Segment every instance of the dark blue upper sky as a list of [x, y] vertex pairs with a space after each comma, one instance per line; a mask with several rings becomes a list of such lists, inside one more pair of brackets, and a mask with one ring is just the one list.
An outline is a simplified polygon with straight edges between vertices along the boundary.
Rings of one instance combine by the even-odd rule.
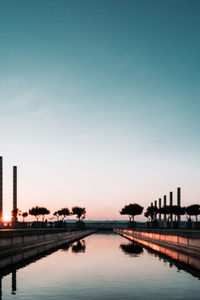
[[[20, 1], [0, 0], [0, 126], [4, 129], [0, 132], [1, 152], [7, 160], [20, 165], [22, 174], [27, 181], [23, 179], [21, 197], [23, 206], [28, 193], [25, 186], [29, 186], [32, 196], [28, 205], [37, 197], [39, 203], [44, 203], [55, 208], [54, 199], [58, 196], [62, 207], [67, 200], [70, 205], [77, 202], [88, 207], [90, 217], [104, 218], [103, 212], [98, 215], [96, 208], [101, 200], [102, 211], [108, 206], [111, 213], [104, 216], [118, 215], [118, 208], [128, 201], [140, 202], [146, 205], [153, 200], [179, 185], [185, 189], [185, 201], [198, 201], [200, 135], [199, 131], [200, 93], [200, 1], [170, 0], [105, 0], [78, 1], [60, 0], [28, 0]], [[49, 171], [50, 163], [53, 167], [54, 172]], [[40, 177], [35, 176], [39, 169]], [[37, 185], [39, 192], [34, 191]]]

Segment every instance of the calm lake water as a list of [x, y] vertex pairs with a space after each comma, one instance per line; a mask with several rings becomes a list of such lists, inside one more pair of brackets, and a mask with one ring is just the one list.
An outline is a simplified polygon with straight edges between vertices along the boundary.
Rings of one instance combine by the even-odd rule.
[[133, 244], [126, 239], [118, 235], [111, 233], [97, 233], [83, 239], [78, 243], [76, 242], [70, 246], [58, 250], [3, 277], [1, 281], [2, 295], [2, 300], [15, 299], [37, 300], [48, 299], [67, 299], [71, 300], [75, 299], [86, 300], [136, 299], [164, 299], [168, 300], [185, 299], [200, 299], [200, 273], [199, 278], [183, 270], [179, 270], [173, 263], [158, 255], [140, 246]]

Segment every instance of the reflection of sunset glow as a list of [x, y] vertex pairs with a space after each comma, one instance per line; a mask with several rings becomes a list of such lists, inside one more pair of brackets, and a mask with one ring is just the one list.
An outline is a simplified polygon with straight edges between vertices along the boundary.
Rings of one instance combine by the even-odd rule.
[[[160, 245], [142, 239], [134, 236], [134, 237], [129, 234], [133, 234], [132, 230], [124, 230], [120, 232], [120, 230], [113, 230], [117, 233], [129, 239], [130, 240], [135, 241], [145, 246], [163, 254], [164, 254], [169, 257], [180, 262], [187, 264], [199, 270], [200, 270], [200, 261], [198, 257], [192, 257], [191, 255], [187, 255]], [[160, 237], [162, 236], [161, 240], [163, 239], [168, 240], [170, 239], [175, 240], [179, 238], [180, 237], [176, 236], [165, 235], [165, 237], [162, 235], [151, 233], [134, 231], [135, 235], [135, 232], [139, 234], [145, 238], [150, 236], [155, 239], [158, 239], [159, 235]]]

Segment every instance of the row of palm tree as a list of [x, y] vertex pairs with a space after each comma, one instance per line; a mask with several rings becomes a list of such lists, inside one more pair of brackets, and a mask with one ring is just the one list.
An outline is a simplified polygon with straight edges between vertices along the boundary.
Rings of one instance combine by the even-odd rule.
[[[67, 208], [63, 208], [54, 212], [53, 215], [53, 216], [57, 218], [57, 221], [64, 221], [64, 220], [67, 216], [74, 215], [78, 218], [79, 222], [85, 218], [86, 213], [86, 209], [81, 207], [75, 206], [74, 208], [73, 206], [71, 211]], [[17, 209], [12, 211], [12, 215], [15, 215], [22, 216], [24, 222], [26, 217], [29, 215], [34, 216], [38, 222], [40, 217], [42, 217], [42, 221], [44, 222], [45, 216], [50, 214], [50, 209], [49, 211], [46, 207], [42, 207], [36, 206], [29, 209], [29, 212], [22, 212], [21, 210]]]
[[181, 216], [185, 215], [187, 219], [187, 220], [191, 220], [191, 216], [195, 216], [196, 220], [197, 223], [198, 219], [198, 215], [200, 215], [200, 205], [198, 204], [194, 204], [186, 207], [182, 207], [177, 205], [167, 205], [160, 208], [158, 208], [155, 206], [149, 206], [144, 214], [146, 218], [150, 221], [153, 221], [157, 219], [157, 216], [158, 214], [163, 215], [165, 220], [172, 221], [172, 216], [175, 216], [174, 221], [178, 221], [178, 218]]
[[[157, 215], [159, 214], [164, 215], [164, 219], [169, 220], [167, 221], [172, 221], [172, 216], [175, 216], [175, 221], [177, 221], [179, 217], [185, 215], [188, 220], [191, 220], [192, 215], [193, 217], [194, 215], [196, 219], [196, 223], [198, 221], [198, 217], [200, 214], [200, 205], [198, 204], [194, 204], [187, 207], [181, 207], [177, 205], [168, 206], [164, 206], [160, 208], [158, 208], [155, 206], [149, 206], [144, 214], [145, 218], [146, 216], [149, 221], [154, 221], [157, 219]], [[134, 217], [137, 215], [141, 215], [143, 211], [143, 207], [136, 203], [132, 204], [126, 205], [121, 209], [120, 214], [123, 215], [128, 215], [129, 217], [129, 221], [132, 222], [134, 221]]]
[[75, 206], [74, 208], [73, 206], [71, 211], [67, 208], [63, 208], [54, 212], [53, 215], [56, 216], [58, 221], [61, 219], [62, 221], [68, 216], [72, 215], [76, 215], [76, 216], [79, 220], [79, 222], [85, 218], [86, 213], [86, 209], [81, 207]]

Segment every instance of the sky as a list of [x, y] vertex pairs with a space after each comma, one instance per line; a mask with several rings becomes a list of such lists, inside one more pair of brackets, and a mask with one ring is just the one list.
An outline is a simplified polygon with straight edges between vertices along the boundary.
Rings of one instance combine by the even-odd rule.
[[18, 207], [25, 212], [34, 205], [45, 206], [53, 212], [63, 207], [81, 206], [86, 207], [87, 219], [125, 219], [118, 212], [125, 204], [138, 203], [146, 208], [153, 201], [173, 191], [176, 203], [176, 190], [179, 185], [182, 190], [182, 205], [199, 203], [200, 195], [199, 187], [200, 177], [200, 41], [200, 2], [196, 0], [107, 0], [0, 0], [0, 154], [4, 160], [4, 215], [9, 215], [12, 208], [12, 165], [18, 165]]

